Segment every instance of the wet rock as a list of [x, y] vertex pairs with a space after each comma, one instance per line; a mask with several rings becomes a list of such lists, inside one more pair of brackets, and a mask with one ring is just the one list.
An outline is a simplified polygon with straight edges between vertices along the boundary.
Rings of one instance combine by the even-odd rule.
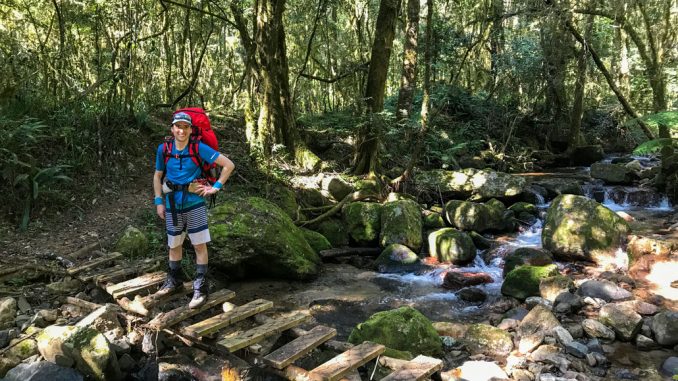
[[600, 338], [606, 340], [611, 341], [615, 339], [615, 332], [604, 324], [596, 320], [592, 319], [586, 319], [582, 321], [582, 326], [585, 332], [591, 337], [596, 338]]
[[422, 188], [441, 193], [445, 195], [457, 196], [463, 198], [473, 197], [479, 199], [502, 198], [513, 197], [521, 194], [526, 186], [526, 180], [521, 177], [499, 172], [488, 170], [480, 170], [472, 168], [468, 168], [457, 171], [435, 170], [418, 172], [415, 176], [415, 182]]
[[462, 365], [451, 372], [454, 376], [467, 381], [489, 381], [499, 379], [507, 379], [508, 375], [495, 363], [486, 361], [465, 361]]
[[367, 340], [382, 344], [390, 348], [401, 351], [408, 351], [412, 353], [419, 353], [431, 356], [439, 356], [442, 352], [442, 345], [438, 334], [429, 320], [416, 309], [409, 307], [403, 307], [393, 310], [379, 312], [373, 315], [366, 321], [356, 326], [349, 336], [348, 342], [356, 344]]
[[539, 211], [537, 207], [533, 204], [526, 202], [518, 202], [511, 205], [508, 209], [513, 211], [516, 216], [518, 216], [523, 213], [525, 213], [537, 217], [539, 216]]
[[671, 377], [672, 376], [676, 374], [678, 374], [678, 357], [672, 356], [670, 357], [669, 357], [662, 363], [660, 371], [663, 375]]
[[476, 287], [471, 287], [469, 288], [465, 288], [457, 292], [458, 297], [462, 300], [467, 301], [473, 303], [480, 303], [484, 302], [487, 298], [487, 293], [481, 289]]
[[474, 231], [470, 231], [472, 232], [468, 232], [468, 233], [477, 249], [481, 249], [482, 250], [491, 248], [493, 246], [493, 242], [489, 239], [478, 233]]
[[464, 337], [464, 341], [468, 350], [473, 354], [477, 354], [481, 353], [492, 356], [507, 356], [513, 348], [513, 342], [510, 334], [502, 330], [486, 324], [473, 324], [468, 329]]
[[419, 205], [414, 201], [406, 199], [390, 202], [383, 204], [380, 217], [381, 221], [381, 226], [379, 240], [381, 247], [385, 247], [393, 243], [397, 243], [405, 245], [416, 251], [422, 246], [422, 228], [421, 213]]
[[621, 164], [603, 163], [595, 163], [591, 165], [590, 174], [592, 178], [600, 179], [610, 184], [622, 184], [630, 182], [633, 171]]
[[558, 275], [541, 279], [539, 287], [541, 297], [555, 303], [556, 298], [562, 293], [574, 291], [575, 287], [573, 282], [571, 278], [567, 276], [561, 275]]
[[573, 294], [569, 292], [563, 292], [556, 297], [553, 310], [557, 313], [572, 313], [576, 312], [581, 309], [582, 305], [582, 299], [580, 296]]
[[[614, 283], [606, 280], [588, 280], [580, 285], [577, 293], [583, 297], [589, 297], [602, 299], [606, 302], [619, 301], [632, 298], [633, 295], [628, 291], [618, 286]], [[586, 300], [584, 300], [585, 304]]]
[[549, 332], [561, 323], [559, 322], [550, 310], [540, 305], [536, 305], [522, 320], [518, 328], [517, 332], [520, 337], [523, 337], [538, 332]]
[[148, 254], [149, 242], [148, 237], [139, 229], [133, 226], [127, 226], [121, 237], [117, 241], [115, 245], [115, 250], [130, 258], [135, 258], [141, 256], [145, 256]]
[[429, 255], [441, 262], [449, 262], [456, 265], [463, 265], [472, 262], [476, 255], [477, 251], [472, 239], [468, 234], [453, 228], [443, 228], [430, 233], [428, 236], [428, 241]]
[[582, 196], [568, 195], [562, 195], [554, 199], [549, 208], [542, 233], [543, 248], [553, 253], [555, 257], [567, 260], [585, 259], [600, 264], [613, 264], [617, 262], [616, 251], [622, 247], [630, 230], [628, 223], [609, 209], [594, 201]]
[[513, 230], [513, 212], [500, 207], [504, 205], [475, 203], [470, 201], [450, 200], [445, 204], [444, 213], [445, 220], [452, 226], [461, 230], [481, 232], [488, 231], [508, 231]]
[[74, 369], [63, 367], [47, 361], [42, 361], [38, 362], [25, 364], [20, 364], [16, 367], [10, 370], [6, 375], [4, 379], [6, 381], [42, 381], [46, 380], [63, 381], [82, 381], [83, 377]]
[[375, 244], [378, 240], [381, 227], [381, 217], [382, 207], [380, 203], [360, 202], [354, 202], [345, 206], [342, 210], [342, 215], [351, 240], [357, 244], [362, 246]]
[[488, 273], [475, 273], [456, 271], [448, 271], [445, 275], [442, 286], [447, 289], [454, 290], [458, 290], [467, 287], [490, 283], [494, 281]]
[[579, 358], [585, 358], [589, 351], [586, 345], [583, 344], [576, 341], [572, 341], [570, 342], [562, 344], [565, 348], [567, 353]]
[[15, 299], [11, 297], [6, 297], [1, 299], [0, 300], [0, 329], [4, 329], [13, 327], [17, 311], [17, 303]]
[[399, 244], [391, 244], [385, 248], [375, 261], [374, 264], [378, 271], [383, 272], [391, 272], [401, 270], [406, 270], [410, 266], [419, 263], [419, 258], [416, 253], [412, 251], [409, 247]]
[[599, 321], [612, 328], [615, 332], [618, 339], [625, 341], [629, 341], [633, 339], [640, 329], [642, 325], [642, 319], [640, 315], [636, 313], [632, 306], [619, 303], [610, 303], [601, 308], [599, 316]]
[[651, 327], [656, 340], [660, 345], [670, 347], [678, 344], [678, 312], [665, 311], [653, 316]]
[[540, 332], [537, 332], [521, 337], [518, 344], [518, 349], [520, 353], [528, 353], [532, 352], [535, 348], [539, 347], [544, 341], [544, 333]]
[[539, 284], [541, 279], [552, 276], [557, 275], [558, 271], [556, 265], [538, 266], [532, 266], [526, 265], [516, 268], [508, 273], [502, 285], [501, 291], [503, 295], [511, 296], [521, 300], [523, 300], [530, 296], [535, 296], [539, 295]]
[[553, 263], [552, 255], [547, 251], [542, 249], [530, 248], [524, 247], [526, 248], [518, 248], [505, 256], [504, 261], [503, 276], [505, 277], [511, 271], [517, 267], [522, 265], [541, 266], [545, 266]]

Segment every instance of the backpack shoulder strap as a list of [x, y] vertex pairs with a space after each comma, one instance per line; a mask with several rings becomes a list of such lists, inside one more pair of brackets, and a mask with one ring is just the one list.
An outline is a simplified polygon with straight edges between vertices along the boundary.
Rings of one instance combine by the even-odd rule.
[[165, 141], [163, 150], [164, 160], [165, 166], [171, 156], [171, 154], [173, 147], [174, 139], [172, 138], [167, 138]]
[[199, 146], [200, 140], [198, 139], [191, 139], [189, 143], [189, 154], [194, 163], [199, 167], [202, 167], [202, 160], [200, 156], [199, 150]]

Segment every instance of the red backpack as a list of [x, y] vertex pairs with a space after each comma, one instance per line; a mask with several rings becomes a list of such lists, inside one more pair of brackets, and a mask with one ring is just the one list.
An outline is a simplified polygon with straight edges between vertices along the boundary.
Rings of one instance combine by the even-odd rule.
[[[177, 110], [172, 114], [174, 115], [180, 112], [188, 113], [192, 120], [192, 134], [188, 145], [189, 151], [188, 157], [200, 168], [202, 172], [200, 177], [206, 180], [211, 184], [217, 181], [218, 175], [216, 164], [210, 164], [202, 160], [199, 155], [198, 148], [198, 144], [201, 142], [218, 151], [218, 142], [215, 134], [211, 127], [211, 123], [204, 109], [196, 107], [190, 107]], [[166, 166], [170, 157], [174, 156], [171, 154], [174, 142], [174, 137], [169, 137], [165, 139], [164, 152], [164, 161]]]

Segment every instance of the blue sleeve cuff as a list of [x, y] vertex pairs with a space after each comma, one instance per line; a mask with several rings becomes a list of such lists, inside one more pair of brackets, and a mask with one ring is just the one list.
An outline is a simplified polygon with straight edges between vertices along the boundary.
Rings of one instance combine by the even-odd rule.
[[217, 189], [221, 189], [223, 185], [223, 184], [218, 181], [216, 181], [213, 185], [212, 187]]
[[161, 205], [163, 204], [163, 200], [162, 197], [155, 197], [154, 200], [154, 204], [157, 205]]

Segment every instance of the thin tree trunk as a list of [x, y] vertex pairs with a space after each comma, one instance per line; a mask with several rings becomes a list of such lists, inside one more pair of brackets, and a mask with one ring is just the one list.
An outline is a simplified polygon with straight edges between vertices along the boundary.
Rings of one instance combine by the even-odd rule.
[[420, 9], [419, 0], [408, 0], [407, 11], [408, 15], [403, 56], [403, 62], [399, 94], [397, 104], [396, 113], [398, 120], [406, 119], [410, 116], [414, 92], [416, 88], [417, 70], [417, 54], [418, 36], [419, 14]]
[[[572, 150], [580, 144], [580, 140], [581, 122], [583, 114], [583, 106], [585, 94], [585, 87], [587, 76], [587, 46], [582, 44], [577, 62], [577, 78], [574, 93], [574, 99], [571, 117], [570, 120], [570, 141], [568, 149]], [[593, 24], [594, 20], [593, 16], [588, 16], [586, 22], [585, 40], [589, 40], [592, 32]]]

